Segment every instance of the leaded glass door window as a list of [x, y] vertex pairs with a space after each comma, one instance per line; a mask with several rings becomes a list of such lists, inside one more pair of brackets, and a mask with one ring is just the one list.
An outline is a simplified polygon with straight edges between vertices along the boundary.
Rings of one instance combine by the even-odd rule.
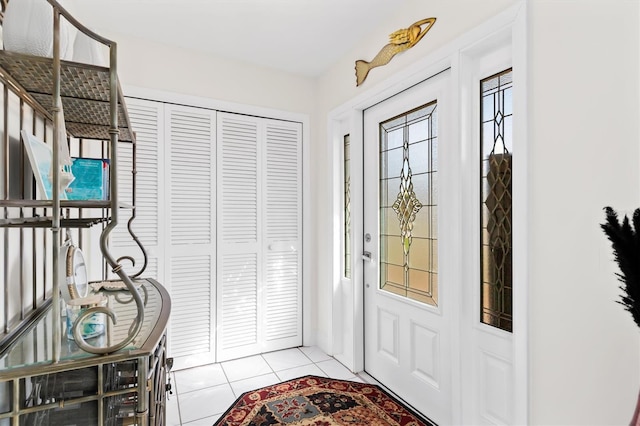
[[437, 165], [437, 103], [433, 102], [380, 124], [380, 289], [437, 307], [438, 299], [437, 188], [438, 184]]

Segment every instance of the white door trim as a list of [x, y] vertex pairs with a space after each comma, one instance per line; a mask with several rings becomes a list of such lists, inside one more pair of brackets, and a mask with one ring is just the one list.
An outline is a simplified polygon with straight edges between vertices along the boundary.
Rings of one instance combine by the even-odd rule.
[[[355, 150], [362, 142], [363, 110], [423, 80], [426, 76], [431, 75], [450, 67], [452, 71], [453, 87], [452, 111], [464, 113], [461, 101], [465, 95], [460, 90], [457, 79], [464, 73], [465, 64], [460, 59], [464, 50], [473, 48], [480, 50], [488, 38], [505, 35], [513, 53], [512, 64], [517, 73], [517, 87], [514, 91], [514, 111], [519, 111], [514, 123], [514, 138], [520, 141], [519, 155], [521, 162], [514, 172], [514, 179], [522, 183], [514, 189], [514, 214], [523, 219], [514, 231], [514, 269], [519, 267], [519, 275], [515, 277], [513, 294], [514, 328], [513, 341], [514, 394], [513, 419], [515, 424], [527, 424], [529, 412], [528, 337], [527, 291], [529, 273], [527, 267], [526, 234], [528, 187], [527, 183], [526, 116], [527, 68], [526, 3], [522, 2], [508, 9], [466, 33], [403, 70], [334, 109], [328, 114], [328, 158], [336, 158], [336, 150], [342, 147], [337, 137], [342, 121], [351, 121], [352, 169], [352, 188], [362, 188], [362, 165], [353, 160], [363, 157]], [[359, 260], [362, 249], [362, 222], [356, 223], [356, 218], [362, 217], [362, 202], [352, 198], [352, 227], [354, 231], [352, 250], [353, 297], [354, 303], [353, 310], [344, 319], [333, 316], [333, 306], [338, 304], [332, 291], [328, 315], [334, 320], [353, 321], [353, 346], [350, 359], [340, 359], [346, 366], [354, 371], [362, 371], [364, 354], [362, 281], [356, 281], [357, 277], [362, 277], [362, 264]], [[463, 417], [463, 401], [460, 395], [466, 379], [461, 374], [463, 359], [453, 359], [461, 368], [453, 371], [453, 422], [458, 425]], [[339, 190], [340, 163], [333, 161], [333, 195]], [[333, 261], [332, 270], [334, 279], [339, 278], [340, 262], [336, 260], [335, 250], [330, 257]], [[340, 202], [332, 195], [332, 218], [340, 217]], [[334, 342], [340, 338], [341, 327], [331, 327], [329, 342]], [[466, 121], [460, 122], [458, 140], [464, 136], [464, 126], [471, 126], [470, 118], [466, 116]], [[334, 241], [340, 241], [339, 226], [333, 225]], [[454, 324], [461, 331], [453, 336], [454, 340], [463, 338], [462, 324]], [[462, 294], [453, 295], [462, 304]], [[340, 246], [333, 244], [329, 247], [334, 250]], [[460, 152], [461, 159], [469, 153]], [[327, 348], [331, 354], [336, 346]], [[352, 189], [352, 194], [359, 193]], [[491, 45], [495, 40], [489, 40]]]

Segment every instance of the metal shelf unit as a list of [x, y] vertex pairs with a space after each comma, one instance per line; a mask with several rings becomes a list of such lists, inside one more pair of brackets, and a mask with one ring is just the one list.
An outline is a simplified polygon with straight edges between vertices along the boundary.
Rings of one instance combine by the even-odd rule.
[[[167, 361], [165, 333], [171, 305], [167, 291], [154, 279], [138, 279], [146, 266], [146, 252], [130, 226], [135, 217], [135, 139], [117, 75], [117, 43], [102, 37], [83, 26], [55, 0], [47, 0], [53, 11], [53, 58], [48, 58], [0, 50], [0, 81], [4, 86], [4, 147], [0, 155], [6, 169], [0, 180], [4, 185], [4, 199], [0, 200], [0, 210], [5, 214], [0, 220], [0, 228], [4, 233], [4, 327], [0, 327], [0, 424], [56, 425], [70, 423], [108, 425], [165, 425], [165, 400]], [[64, 143], [57, 128], [63, 110], [65, 130], [72, 139], [82, 143], [89, 140], [99, 140], [109, 161], [109, 201], [61, 201], [59, 167], [53, 167], [52, 200], [33, 200], [34, 191], [26, 191], [25, 157], [13, 148], [6, 131], [13, 116], [8, 111], [8, 92], [19, 99], [20, 126], [22, 126], [23, 106], [28, 105], [52, 127], [52, 165], [59, 164], [59, 146]], [[77, 333], [75, 341], [68, 339], [62, 319], [59, 276], [59, 250], [63, 229], [68, 228], [85, 228], [100, 225], [99, 248], [106, 265], [117, 275], [124, 289], [114, 292], [100, 291], [108, 296], [108, 306], [84, 309], [76, 323], [94, 313], [117, 317], [117, 323], [107, 318], [105, 335], [86, 339]], [[45, 250], [40, 260], [51, 266], [43, 268], [45, 277], [52, 282], [49, 292], [45, 286], [43, 297], [33, 297], [32, 306], [25, 310], [22, 298], [36, 292], [36, 284], [20, 289], [19, 321], [17, 325], [6, 318], [9, 305], [8, 258], [11, 251], [8, 235], [15, 227], [19, 233], [20, 249], [15, 251], [22, 261], [24, 240], [23, 229], [42, 229], [43, 237], [33, 237], [33, 250]], [[80, 32], [109, 49], [109, 67], [60, 60], [60, 21], [64, 19]], [[137, 273], [128, 275], [119, 262], [131, 257], [114, 258], [109, 249], [109, 234], [119, 224], [119, 211], [126, 211], [130, 217], [127, 228], [144, 255], [145, 262]], [[131, 143], [133, 147], [133, 184], [132, 205], [120, 204], [118, 193], [118, 143]], [[11, 190], [9, 164], [19, 159], [22, 195], [17, 197]]]

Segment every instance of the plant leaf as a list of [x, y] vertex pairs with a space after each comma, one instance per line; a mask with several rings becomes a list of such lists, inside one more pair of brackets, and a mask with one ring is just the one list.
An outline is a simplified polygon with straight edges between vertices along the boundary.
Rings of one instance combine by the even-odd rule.
[[605, 207], [606, 222], [600, 225], [611, 243], [615, 260], [620, 270], [616, 275], [622, 284], [620, 287], [623, 293], [621, 299], [618, 303], [622, 304], [631, 314], [635, 323], [640, 327], [640, 209], [635, 210], [632, 217], [632, 221], [625, 215], [621, 223], [617, 214], [611, 207]]

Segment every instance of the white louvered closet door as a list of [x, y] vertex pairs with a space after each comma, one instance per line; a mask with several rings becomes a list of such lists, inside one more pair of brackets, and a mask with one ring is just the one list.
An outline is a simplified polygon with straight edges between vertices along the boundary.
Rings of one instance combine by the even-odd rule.
[[264, 219], [263, 234], [264, 283], [262, 292], [264, 329], [264, 351], [276, 350], [301, 345], [302, 341], [302, 258], [301, 254], [302, 242], [302, 165], [301, 124], [272, 120], [263, 120], [264, 142], [264, 150], [262, 183], [263, 199], [262, 211]]
[[168, 216], [168, 249], [166, 267], [166, 275], [171, 285], [172, 310], [169, 331], [169, 351], [177, 368], [185, 368], [215, 361], [214, 314], [216, 242], [215, 217], [215, 145], [216, 129], [215, 111], [167, 104], [165, 108], [166, 168], [168, 179], [166, 189]]
[[300, 345], [302, 341], [301, 280], [301, 124], [292, 123], [218, 112], [217, 154], [218, 216], [217, 323], [217, 362]]
[[223, 113], [218, 113], [217, 159], [218, 163], [218, 225], [217, 318], [218, 329], [217, 338], [217, 362], [260, 352], [259, 291], [258, 282], [262, 280], [260, 255], [261, 237], [259, 232], [261, 228], [260, 203], [258, 187], [261, 170], [260, 163], [259, 124], [254, 118]]

